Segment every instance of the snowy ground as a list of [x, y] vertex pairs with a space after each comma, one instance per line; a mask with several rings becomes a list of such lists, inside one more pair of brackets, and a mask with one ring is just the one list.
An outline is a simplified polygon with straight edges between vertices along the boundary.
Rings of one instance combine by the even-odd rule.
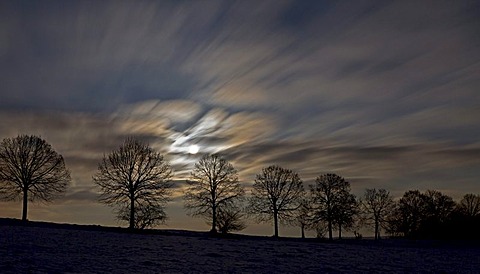
[[386, 240], [380, 243], [376, 243], [370, 240], [338, 242], [333, 243], [285, 239], [275, 240], [263, 237], [214, 238], [202, 233], [180, 232], [171, 231], [166, 235], [146, 235], [112, 232], [40, 227], [0, 225], [0, 273], [214, 273], [314, 273], [391, 272], [476, 273], [480, 272], [480, 248], [474, 245], [434, 243], [430, 242], [421, 244], [398, 240]]

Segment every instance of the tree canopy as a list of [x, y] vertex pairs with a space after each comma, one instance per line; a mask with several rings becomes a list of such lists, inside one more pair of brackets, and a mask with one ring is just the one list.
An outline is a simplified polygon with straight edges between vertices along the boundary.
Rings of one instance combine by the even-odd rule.
[[93, 181], [101, 189], [100, 201], [106, 204], [116, 207], [118, 220], [128, 220], [130, 229], [152, 226], [157, 223], [165, 221], [166, 215], [163, 208], [170, 199], [170, 181], [173, 171], [169, 164], [160, 153], [154, 151], [150, 146], [132, 138], [128, 138], [119, 148], [104, 156], [102, 161], [99, 163], [97, 172], [93, 177]]
[[367, 223], [373, 223], [374, 229], [374, 236], [377, 241], [380, 237], [380, 229], [383, 228], [385, 229], [387, 225], [387, 219], [388, 215], [392, 213], [395, 204], [392, 197], [388, 191], [384, 189], [374, 189], [366, 189], [364, 195], [363, 201], [361, 203], [362, 209], [365, 219]]
[[255, 183], [253, 185], [249, 202], [248, 209], [249, 213], [257, 217], [257, 221], [264, 222], [274, 219], [274, 236], [278, 237], [278, 221], [288, 222], [295, 218], [295, 215], [301, 204], [301, 199], [304, 193], [303, 183], [297, 173], [291, 170], [283, 168], [279, 166], [274, 165], [262, 169], [261, 173], [256, 175]]
[[28, 201], [34, 201], [38, 200], [47, 202], [52, 200], [65, 192], [67, 186], [71, 180], [69, 171], [67, 169], [63, 157], [59, 154], [43, 139], [37, 136], [20, 135], [15, 138], [5, 138], [0, 145], [0, 182], [2, 198], [6, 200], [14, 200], [19, 198], [23, 199], [22, 221], [27, 221], [27, 215]]
[[[188, 187], [184, 190], [184, 206], [191, 216], [200, 216], [206, 218], [211, 225], [211, 233], [217, 233], [217, 226], [218, 214], [232, 213], [232, 209], [236, 207], [238, 202], [243, 199], [245, 192], [243, 186], [239, 183], [237, 172], [231, 163], [218, 155], [205, 155], [196, 163], [189, 180], [187, 180]], [[222, 217], [226, 217], [224, 214]]]
[[317, 222], [326, 222], [327, 224], [329, 235], [329, 239], [333, 239], [332, 230], [333, 232], [333, 225], [338, 224], [351, 224], [350, 220], [353, 215], [353, 211], [352, 207], [356, 206], [352, 199], [350, 192], [350, 185], [344, 178], [335, 174], [329, 173], [327, 174], [323, 174], [317, 177], [314, 185], [310, 185], [310, 189], [313, 201], [312, 205], [314, 212], [314, 217]]

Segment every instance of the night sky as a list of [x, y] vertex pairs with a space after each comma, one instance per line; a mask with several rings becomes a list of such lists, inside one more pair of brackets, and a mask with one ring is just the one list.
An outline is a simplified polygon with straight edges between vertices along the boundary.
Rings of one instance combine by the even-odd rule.
[[[85, 224], [119, 225], [111, 208], [97, 202], [98, 196], [92, 178], [103, 155], [118, 147], [127, 136], [135, 136], [164, 153], [175, 169], [175, 199], [166, 207], [169, 218], [166, 228], [209, 230], [204, 220], [187, 217], [182, 206], [181, 191], [194, 163], [205, 153], [219, 153], [231, 162], [239, 172], [241, 182], [248, 188], [261, 168], [274, 164], [297, 171], [307, 186], [321, 173], [336, 173], [350, 181], [353, 194], [361, 195], [366, 188], [385, 188], [398, 198], [408, 189], [436, 189], [458, 200], [466, 193], [480, 193], [480, 1], [255, 1], [0, 1], [0, 139], [21, 134], [36, 134], [47, 140], [64, 157], [73, 179], [65, 197], [50, 204], [29, 204], [29, 219]], [[2, 203], [0, 217], [20, 218], [21, 202]], [[251, 225], [243, 233], [272, 235], [271, 224]], [[281, 227], [279, 235], [298, 235], [298, 229]]]

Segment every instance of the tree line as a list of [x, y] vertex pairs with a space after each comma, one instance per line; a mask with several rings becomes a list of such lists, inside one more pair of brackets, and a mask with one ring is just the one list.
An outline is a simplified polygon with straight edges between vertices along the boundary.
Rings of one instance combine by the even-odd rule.
[[[340, 176], [332, 173], [320, 174], [306, 190], [298, 172], [275, 165], [265, 167], [256, 176], [248, 197], [243, 185], [239, 182], [238, 172], [229, 161], [218, 155], [205, 155], [195, 164], [183, 194], [184, 207], [190, 216], [204, 218], [211, 227], [211, 233], [226, 233], [246, 228], [246, 219], [252, 217], [258, 222], [272, 223], [275, 238], [279, 236], [279, 224], [298, 226], [304, 239], [306, 230], [316, 231], [318, 237], [334, 238], [333, 231], [337, 232], [340, 239], [344, 231], [352, 231], [357, 238], [361, 238], [360, 228], [369, 227], [373, 229], [375, 239], [379, 239], [382, 231], [391, 236], [414, 238], [479, 238], [480, 220], [480, 195], [467, 194], [457, 203], [450, 197], [435, 190], [428, 190], [423, 193], [417, 190], [408, 190], [397, 202], [386, 189], [366, 189], [362, 197], [357, 197], [351, 193], [350, 183]], [[165, 206], [171, 200], [173, 169], [163, 155], [136, 139], [128, 138], [119, 148], [105, 155], [98, 165], [98, 169], [92, 179], [100, 191], [99, 201], [113, 207], [117, 218], [128, 223], [129, 229], [144, 229], [166, 222]], [[71, 178], [63, 159], [46, 141], [37, 136], [20, 135], [15, 138], [5, 138], [0, 145], [0, 197], [4, 200], [23, 200], [22, 220], [27, 221], [28, 201], [51, 201], [65, 192]]]

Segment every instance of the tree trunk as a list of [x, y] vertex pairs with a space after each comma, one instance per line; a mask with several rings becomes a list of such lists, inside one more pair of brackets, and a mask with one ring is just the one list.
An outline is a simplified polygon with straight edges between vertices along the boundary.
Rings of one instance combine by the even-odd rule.
[[375, 240], [378, 240], [379, 238], [379, 225], [377, 220], [375, 223]]
[[217, 233], [216, 226], [217, 217], [216, 214], [216, 207], [214, 204], [212, 207], [212, 227], [210, 232], [213, 233]]
[[278, 212], [274, 211], [274, 237], [278, 237]]
[[22, 221], [26, 222], [27, 220], [27, 216], [28, 198], [28, 188], [24, 188], [23, 191], [23, 202], [22, 217]]
[[301, 227], [301, 236], [303, 240], [305, 237], [305, 231], [304, 233], [305, 229], [305, 225], [302, 224]]
[[339, 239], [342, 239], [342, 227], [340, 223], [339, 226]]
[[135, 228], [134, 224], [135, 216], [135, 211], [134, 198], [132, 195], [131, 199], [130, 212], [129, 225], [129, 229], [133, 229]]
[[332, 240], [333, 239], [332, 230], [332, 223], [329, 219], [328, 224], [329, 236], [329, 240]]

